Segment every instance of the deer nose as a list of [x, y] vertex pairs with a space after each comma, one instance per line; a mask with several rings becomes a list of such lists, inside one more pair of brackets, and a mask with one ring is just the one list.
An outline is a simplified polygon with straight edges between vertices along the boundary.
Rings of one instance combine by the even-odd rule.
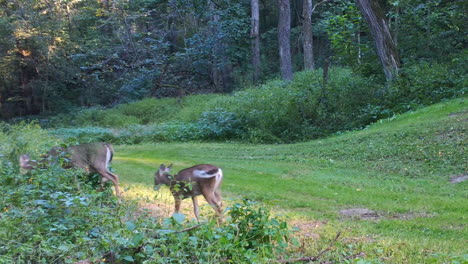
[[153, 189], [156, 191], [158, 191], [160, 189], [161, 185], [154, 185]]

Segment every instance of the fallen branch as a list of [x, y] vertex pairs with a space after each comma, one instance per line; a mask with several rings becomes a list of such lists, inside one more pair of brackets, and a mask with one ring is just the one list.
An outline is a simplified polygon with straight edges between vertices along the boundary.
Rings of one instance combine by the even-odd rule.
[[182, 230], [176, 231], [173, 233], [181, 233], [189, 231], [197, 228], [205, 224], [201, 223], [196, 225]]
[[323, 254], [331, 250], [335, 243], [337, 241], [341, 234], [341, 230], [340, 232], [338, 232], [334, 239], [331, 241], [329, 246], [325, 249], [321, 251], [318, 255], [310, 257], [303, 257], [294, 259], [278, 260], [278, 263], [282, 263], [301, 262], [309, 262], [318, 260]]

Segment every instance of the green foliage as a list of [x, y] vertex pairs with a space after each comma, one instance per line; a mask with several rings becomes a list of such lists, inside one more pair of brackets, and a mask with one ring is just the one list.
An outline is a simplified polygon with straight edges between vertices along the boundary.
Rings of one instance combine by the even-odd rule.
[[[467, 228], [465, 228], [467, 205], [467, 181], [456, 184], [448, 182], [453, 176], [465, 176], [467, 171], [466, 152], [467, 127], [465, 121], [468, 117], [468, 101], [464, 97], [382, 120], [360, 131], [353, 131], [318, 140], [293, 144], [270, 144], [266, 145], [231, 143], [175, 143], [116, 146], [119, 157], [114, 166], [123, 175], [132, 175], [122, 178], [122, 183], [147, 189], [152, 185], [152, 174], [158, 164], [176, 161], [175, 166], [182, 168], [192, 164], [209, 162], [221, 167], [226, 176], [222, 188], [226, 197], [245, 197], [262, 202], [262, 209], [271, 206], [295, 221], [289, 223], [302, 229], [299, 235], [304, 246], [293, 253], [297, 257], [314, 256], [332, 244], [332, 249], [323, 255], [319, 262], [344, 263], [379, 263], [383, 259], [388, 263], [462, 263], [467, 262], [466, 247]], [[377, 213], [354, 219], [341, 214], [341, 209], [367, 208]], [[343, 234], [336, 244], [329, 242], [340, 230]]]
[[236, 138], [241, 134], [242, 126], [240, 121], [234, 113], [226, 111], [225, 109], [219, 108], [215, 108], [214, 110], [202, 113], [197, 123], [198, 127], [202, 131], [204, 139], [223, 139]]
[[141, 239], [141, 244], [133, 245], [143, 247], [142, 251], [138, 254], [132, 255], [136, 262], [149, 263], [261, 263], [267, 263], [280, 254], [285, 252], [291, 231], [285, 222], [271, 217], [268, 211], [256, 208], [253, 203], [245, 201], [237, 203], [226, 212], [230, 217], [225, 224], [217, 227], [213, 221], [187, 232], [177, 232], [185, 227], [185, 216], [181, 214], [175, 214], [170, 218], [164, 220], [160, 230], [156, 230], [157, 237], [149, 240]]
[[235, 113], [242, 121], [243, 126], [248, 132], [244, 135], [248, 140], [264, 142], [288, 142], [316, 138], [331, 133], [360, 127], [381, 117], [380, 115], [372, 117], [363, 114], [357, 115], [371, 105], [379, 103], [376, 93], [381, 87], [373, 83], [371, 79], [367, 79], [354, 74], [349, 69], [335, 68], [330, 71], [330, 79], [325, 87], [322, 82], [321, 71], [305, 72], [297, 73], [292, 83], [286, 85], [280, 81], [271, 81], [260, 87], [247, 89], [243, 91], [235, 93], [227, 105], [227, 109]]
[[[468, 85], [467, 72], [462, 68], [452, 66], [448, 64], [422, 62], [412, 65], [408, 65], [402, 70], [401, 77], [392, 85], [393, 93], [389, 96], [390, 100], [394, 100], [395, 107], [398, 112], [412, 109], [416, 106], [427, 106], [439, 102], [443, 100], [465, 95], [467, 93]], [[466, 55], [459, 58], [460, 61], [466, 60]]]
[[174, 98], [167, 98], [163, 99], [146, 99], [136, 102], [129, 104], [123, 104], [117, 107], [115, 111], [122, 115], [129, 116], [136, 118], [140, 124], [146, 124], [150, 123], [166, 121], [171, 119], [171, 114], [177, 112], [177, 108], [180, 108]]
[[99, 127], [79, 127], [77, 128], [60, 128], [51, 130], [50, 134], [62, 139], [63, 141], [68, 142], [77, 142], [84, 143], [100, 141], [104, 141], [115, 142], [114, 138], [115, 138], [113, 130], [111, 129]]
[[58, 141], [55, 137], [50, 136], [48, 132], [40, 128], [40, 126], [36, 123], [25, 123], [23, 122], [15, 125], [11, 125], [4, 123], [0, 123], [0, 162], [2, 157], [16, 164], [16, 162], [21, 154], [28, 154], [33, 157], [37, 157], [42, 153], [51, 148], [52, 146], [57, 145]]
[[[216, 140], [241, 140], [251, 142], [287, 142], [302, 141], [326, 136], [337, 132], [361, 128], [380, 119], [389, 117], [421, 106], [464, 95], [466, 91], [466, 74], [462, 68], [465, 56], [459, 56], [450, 64], [423, 64], [409, 65], [404, 69], [400, 78], [388, 86], [379, 85], [374, 77], [364, 77], [349, 69], [336, 67], [330, 69], [328, 82], [324, 83], [321, 70], [301, 72], [295, 74], [294, 80], [290, 83], [274, 80], [257, 87], [252, 87], [236, 92], [231, 95], [199, 95], [186, 97], [179, 101], [175, 99], [149, 99], [122, 105], [106, 110], [93, 108], [76, 112], [72, 118], [59, 117], [56, 122], [56, 126], [73, 124], [85, 127], [80, 128], [56, 129], [53, 133], [63, 138], [74, 138], [79, 141], [87, 141], [102, 140], [117, 143], [128, 143], [171, 141]], [[60, 120], [73, 120], [72, 123]]]
[[[285, 222], [271, 217], [268, 211], [254, 205], [250, 202], [237, 203], [227, 210], [227, 222], [219, 227], [213, 221], [185, 231], [188, 226], [196, 223], [185, 221], [185, 215], [178, 214], [166, 219], [157, 219], [139, 209], [135, 201], [125, 200], [119, 201], [109, 192], [96, 192], [94, 182], [80, 170], [64, 169], [58, 164], [37, 168], [25, 174], [19, 174], [13, 165], [13, 160], [8, 158], [9, 162], [0, 163], [0, 241], [0, 263], [73, 263], [85, 259], [95, 262], [121, 263], [126, 262], [149, 263], [218, 263], [228, 261], [232, 263], [265, 263], [272, 259], [276, 259], [278, 254], [285, 252], [291, 231]], [[10, 137], [30, 130], [30, 134], [38, 134], [38, 127], [23, 125], [9, 128], [8, 134], [2, 132], [4, 136]]]

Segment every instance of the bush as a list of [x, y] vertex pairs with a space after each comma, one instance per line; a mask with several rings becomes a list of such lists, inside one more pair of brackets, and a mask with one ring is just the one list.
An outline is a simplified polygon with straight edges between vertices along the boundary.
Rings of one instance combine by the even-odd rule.
[[28, 154], [34, 157], [38, 157], [39, 154], [43, 153], [59, 142], [56, 138], [52, 136], [46, 131], [40, 128], [40, 127], [36, 122], [28, 123], [21, 122], [21, 123], [14, 125], [9, 125], [5, 123], [0, 123], [0, 162], [4, 157], [3, 161], [9, 160], [15, 164], [16, 164], [18, 159], [21, 154]]
[[200, 139], [214, 140], [212, 139], [225, 139], [238, 138], [241, 133], [242, 129], [241, 123], [234, 113], [226, 111], [227, 110], [221, 108], [217, 108], [212, 111], [203, 112], [198, 120], [197, 124], [199, 131]]
[[78, 133], [77, 140], [104, 140], [116, 143], [135, 143], [144, 142], [206, 140], [241, 140], [258, 143], [286, 143], [313, 139], [326, 136], [337, 132], [362, 128], [371, 123], [418, 107], [465, 94], [467, 87], [466, 71], [462, 66], [468, 56], [460, 56], [444, 64], [431, 63], [421, 63], [404, 67], [401, 78], [386, 87], [373, 77], [364, 77], [349, 69], [336, 67], [330, 69], [328, 82], [324, 84], [322, 70], [309, 71], [296, 73], [292, 82], [286, 83], [279, 80], [270, 81], [258, 87], [253, 87], [227, 95], [196, 95], [185, 97], [179, 101], [173, 98], [159, 99], [148, 99], [119, 106], [109, 110], [94, 108], [78, 112], [73, 120], [75, 124], [87, 127], [111, 127], [119, 129], [100, 131], [96, 129], [84, 129], [93, 131], [59, 131], [68, 134]]
[[395, 85], [396, 91], [394, 91], [400, 102], [401, 105], [413, 103], [419, 105], [425, 106], [439, 102], [444, 99], [448, 99], [465, 94], [467, 87], [459, 80], [464, 79], [466, 83], [466, 74], [461, 76], [452, 71], [445, 64], [420, 62], [418, 64], [406, 66], [406, 67], [402, 69], [401, 77]]
[[286, 84], [281, 81], [271, 81], [257, 88], [251, 88], [234, 94], [231, 99], [226, 105], [226, 109], [236, 114], [247, 132], [242, 138], [257, 142], [290, 142], [315, 138], [335, 132], [361, 127], [382, 117], [385, 112], [368, 115], [362, 114], [370, 106], [379, 106], [380, 99], [377, 95], [382, 86], [375, 85], [371, 79], [355, 75], [350, 69], [335, 68], [330, 71], [330, 79], [324, 88], [321, 70], [296, 73], [292, 83]]
[[124, 116], [132, 117], [139, 121], [135, 123], [146, 124], [156, 122], [162, 122], [170, 120], [173, 115], [177, 112], [180, 107], [177, 103], [176, 99], [172, 98], [167, 98], [159, 99], [150, 98], [139, 101], [127, 104], [120, 105], [115, 109], [117, 114]]
[[391, 102], [388, 107], [394, 109], [398, 112], [413, 110], [418, 107], [430, 105], [441, 101], [445, 99], [449, 99], [461, 96], [467, 93], [468, 86], [467, 79], [466, 67], [459, 65], [461, 61], [466, 61], [468, 56], [461, 56], [461, 58], [456, 59], [450, 64], [419, 62], [416, 64], [406, 66], [402, 69], [401, 76], [393, 85], [392, 83], [390, 98]]
[[84, 143], [95, 142], [99, 141], [116, 142], [117, 135], [112, 130], [108, 128], [96, 127], [80, 127], [76, 128], [61, 128], [50, 130], [50, 134], [58, 138], [60, 138], [64, 141], [70, 143], [77, 143], [75, 142]]

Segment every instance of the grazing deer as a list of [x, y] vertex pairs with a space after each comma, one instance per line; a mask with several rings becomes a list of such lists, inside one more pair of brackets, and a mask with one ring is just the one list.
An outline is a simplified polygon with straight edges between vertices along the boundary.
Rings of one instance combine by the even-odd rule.
[[222, 222], [222, 204], [220, 191], [220, 187], [223, 177], [223, 172], [220, 168], [213, 165], [205, 164], [196, 165], [182, 170], [173, 176], [169, 174], [172, 166], [172, 164], [166, 168], [163, 163], [155, 174], [155, 184], [154, 189], [157, 191], [163, 184], [169, 186], [175, 200], [175, 213], [179, 213], [181, 202], [182, 200], [191, 197], [193, 202], [194, 211], [197, 221], [199, 221], [199, 214], [197, 198], [198, 195], [203, 195], [208, 203], [213, 207], [218, 217], [218, 222]]
[[[117, 196], [120, 196], [119, 181], [119, 176], [109, 171], [108, 167], [113, 157], [114, 151], [111, 144], [99, 142], [100, 143], [79, 144], [81, 145], [71, 146], [65, 149], [61, 147], [54, 147], [47, 153], [42, 161], [38, 162], [30, 159], [30, 156], [26, 154], [21, 155], [19, 161], [21, 168], [27, 171], [35, 168], [42, 163], [52, 163], [58, 159], [64, 152], [70, 154], [71, 158], [71, 164], [65, 166], [66, 168], [77, 167], [81, 168], [88, 172], [92, 173], [96, 172], [101, 175], [101, 188], [103, 188], [104, 183], [110, 180], [114, 185]], [[52, 158], [48, 162], [48, 158]]]

